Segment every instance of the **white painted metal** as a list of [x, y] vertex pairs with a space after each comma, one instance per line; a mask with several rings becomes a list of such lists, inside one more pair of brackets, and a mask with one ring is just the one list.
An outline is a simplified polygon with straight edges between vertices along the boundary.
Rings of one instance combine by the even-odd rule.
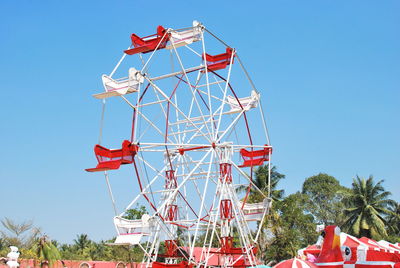
[[[124, 57], [120, 60], [110, 76], [102, 75], [105, 92], [93, 96], [100, 99], [118, 95], [134, 112], [134, 127], [132, 133], [132, 141], [139, 146], [139, 153], [135, 156], [134, 179], [138, 181], [133, 188], [135, 193], [123, 212], [113, 219], [118, 234], [115, 244], [138, 245], [144, 252], [143, 262], [148, 268], [157, 258], [161, 243], [165, 240], [179, 241], [178, 250], [187, 249], [188, 261], [196, 265], [211, 266], [213, 257], [219, 256], [225, 268], [243, 260], [250, 266], [257, 265], [253, 250], [257, 242], [262, 225], [270, 207], [269, 192], [265, 193], [255, 185], [249, 169], [240, 169], [239, 151], [242, 147], [252, 151], [270, 147], [268, 136], [259, 94], [241, 62], [239, 70], [234, 63], [234, 58], [238, 58], [236, 49], [234, 50], [226, 69], [214, 71], [207, 68], [207, 62], [203, 60], [207, 49], [213, 45], [206, 43], [205, 35], [210, 35], [210, 43], [214, 40], [226, 44], [208, 31], [202, 24], [196, 22], [192, 27], [180, 30], [168, 29], [169, 41], [167, 45], [169, 60], [165, 52], [157, 49], [147, 54], [139, 55], [142, 66], [130, 69], [128, 77], [117, 79], [111, 78], [121, 66], [122, 61], [135, 56]], [[243, 195], [235, 191], [239, 177], [244, 178], [245, 182], [264, 198], [264, 203], [243, 204]], [[228, 253], [222, 254], [220, 248], [214, 248], [222, 238], [233, 235], [233, 229], [237, 230], [239, 241], [235, 246], [243, 249], [243, 255], [238, 257]], [[126, 211], [133, 208], [136, 203], [144, 204], [149, 215], [145, 214], [142, 219], [128, 220], [124, 218]], [[221, 215], [221, 203], [223, 199], [232, 201], [233, 220], [222, 220]], [[231, 164], [232, 182], [226, 181], [227, 175], [221, 176], [220, 163]], [[175, 220], [168, 220], [169, 206], [176, 206], [178, 212]], [[172, 171], [176, 185], [170, 181], [166, 185], [167, 173]], [[166, 263], [172, 264], [178, 261], [177, 257], [171, 256], [166, 258]], [[260, 223], [256, 231], [248, 221], [256, 221]], [[118, 194], [113, 194], [109, 186], [111, 198], [121, 199]], [[195, 258], [195, 250], [201, 247], [201, 254]], [[265, 133], [250, 138], [254, 131]], [[218, 51], [225, 51], [225, 46], [220, 46]]]
[[139, 86], [143, 83], [144, 79], [142, 75], [139, 71], [134, 68], [129, 68], [129, 77], [126, 79], [114, 79], [109, 76], [105, 75], [102, 76], [102, 81], [106, 92], [92, 95], [98, 99], [102, 99], [111, 97], [115, 96], [119, 96], [139, 91]]
[[195, 21], [193, 22], [193, 26], [191, 29], [182, 31], [171, 30], [169, 31], [170, 35], [170, 42], [171, 44], [166, 46], [166, 49], [172, 49], [192, 44], [192, 43], [200, 40], [201, 39], [201, 35], [203, 31], [203, 27], [200, 22]]

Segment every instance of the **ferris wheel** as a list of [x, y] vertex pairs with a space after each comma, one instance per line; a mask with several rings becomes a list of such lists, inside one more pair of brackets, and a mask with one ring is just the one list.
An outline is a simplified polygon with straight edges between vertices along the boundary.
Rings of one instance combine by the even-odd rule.
[[[121, 105], [128, 105], [133, 118], [123, 124], [131, 126], [120, 148], [111, 150], [98, 143], [94, 149], [98, 165], [86, 171], [104, 173], [115, 211], [114, 223], [117, 232], [116, 245], [139, 246], [144, 251], [143, 267], [245, 267], [257, 265], [257, 248], [262, 226], [271, 204], [269, 192], [259, 190], [253, 181], [253, 170], [256, 166], [267, 165], [269, 171], [272, 149], [270, 144], [259, 92], [255, 87], [239, 56], [237, 50], [229, 46], [200, 23], [194, 20], [192, 27], [180, 29], [167, 29], [159, 25], [154, 35], [143, 37], [131, 34], [131, 44], [110, 74], [101, 76], [105, 92], [92, 95], [103, 102], [103, 121], [106, 99], [117, 99]], [[117, 211], [109, 176], [117, 176], [121, 169], [129, 169], [134, 180], [135, 196], [121, 212]], [[137, 203], [145, 205], [148, 212], [139, 219], [126, 219], [125, 213]], [[254, 192], [260, 197], [257, 203], [248, 196]], [[115, 78], [117, 72], [125, 73], [125, 77]], [[238, 188], [246, 190], [239, 195]], [[102, 128], [108, 126], [102, 123]]]

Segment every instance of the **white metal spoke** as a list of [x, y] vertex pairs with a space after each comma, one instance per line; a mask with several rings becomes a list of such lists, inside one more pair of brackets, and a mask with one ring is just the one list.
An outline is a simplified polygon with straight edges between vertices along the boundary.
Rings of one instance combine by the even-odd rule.
[[[177, 52], [175, 46], [174, 48], [175, 54], [178, 60], [181, 67], [183, 73], [186, 79], [187, 84], [194, 100], [199, 111], [201, 115], [202, 118], [204, 115], [199, 103], [198, 103], [195, 92], [195, 89], [192, 88], [189, 78], [184, 68], [183, 64], [179, 55]], [[204, 121], [207, 131], [211, 137], [213, 136], [210, 132], [208, 128], [207, 123]]]
[[[244, 168], [254, 171], [253, 164], [267, 164], [269, 179], [271, 175], [271, 147], [264, 113], [259, 94], [235, 49], [230, 47], [201, 24], [194, 22], [193, 26], [181, 29], [157, 28], [157, 34], [139, 38], [132, 36], [131, 55], [123, 54], [109, 76], [103, 74], [102, 79], [105, 92], [93, 96], [102, 100], [103, 106], [100, 128], [99, 145], [102, 141], [105, 117], [105, 99], [112, 97], [133, 109], [131, 142], [123, 142], [122, 148], [112, 149], [96, 146], [95, 153], [99, 165], [87, 171], [104, 171], [105, 177], [115, 215], [114, 221], [117, 233], [116, 244], [125, 239], [133, 246], [138, 246], [143, 252], [142, 267], [151, 267], [162, 257], [164, 267], [179, 265], [181, 260], [186, 260], [191, 265], [206, 267], [216, 266], [225, 267], [237, 266], [244, 261], [246, 267], [255, 266], [258, 261], [253, 251], [260, 236], [269, 209], [262, 209], [262, 204], [269, 204], [265, 198], [264, 203], [250, 204], [243, 201], [243, 194], [235, 191], [238, 186], [248, 186], [251, 190], [246, 197], [255, 193], [269, 199], [271, 189], [268, 180], [268, 194], [260, 190]], [[117, 212], [117, 199], [125, 200], [126, 190], [114, 186], [112, 191], [107, 171], [126, 164], [134, 165], [133, 174], [138, 183], [127, 204], [121, 204], [126, 210]], [[148, 211], [139, 219], [129, 220], [125, 218], [134, 205], [144, 203]], [[113, 78], [126, 65], [121, 63], [128, 58], [140, 60], [139, 67], [123, 70], [125, 77]], [[126, 126], [124, 116], [117, 116], [114, 123]], [[224, 263], [213, 263], [216, 256], [220, 259], [224, 259]], [[263, 131], [264, 135], [248, 136], [252, 133]], [[257, 228], [248, 222], [258, 220]], [[214, 240], [219, 241], [219, 246], [212, 245]], [[209, 49], [221, 52], [209, 54]], [[120, 175], [116, 169], [113, 174]], [[239, 64], [240, 69], [232, 65]]]

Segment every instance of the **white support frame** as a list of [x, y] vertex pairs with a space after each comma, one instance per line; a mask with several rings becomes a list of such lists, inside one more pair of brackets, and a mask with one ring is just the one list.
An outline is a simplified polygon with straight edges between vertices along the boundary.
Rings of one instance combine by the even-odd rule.
[[[174, 43], [170, 44], [171, 65], [174, 59], [178, 62], [180, 68], [155, 76], [151, 76], [152, 65], [156, 60], [159, 45], [147, 56], [138, 54], [142, 63], [141, 72], [149, 87], [145, 95], [151, 95], [153, 99], [139, 101], [144, 85], [139, 85], [137, 93], [128, 96], [123, 95], [119, 97], [135, 111], [133, 142], [139, 145], [139, 153], [135, 156], [139, 177], [147, 177], [147, 182], [143, 180], [144, 186], [119, 215], [120, 217], [137, 202], [144, 200], [144, 196], [151, 196], [156, 210], [151, 212], [152, 217], [157, 219], [154, 231], [150, 234], [147, 244], [138, 244], [144, 252], [143, 262], [148, 267], [155, 261], [163, 239], [177, 240], [177, 225], [185, 226], [187, 234], [186, 240], [189, 251], [189, 262], [207, 267], [210, 260], [216, 253], [212, 253], [212, 243], [215, 237], [220, 240], [220, 205], [223, 198], [232, 200], [234, 219], [232, 223], [238, 228], [240, 245], [246, 253], [242, 256], [226, 262], [224, 266], [229, 266], [244, 258], [250, 266], [255, 266], [257, 262], [252, 250], [259, 237], [267, 211], [265, 211], [254, 237], [242, 209], [238, 204], [240, 199], [235, 191], [235, 183], [220, 182], [219, 163], [231, 163], [233, 175], [244, 177], [248, 184], [264, 197], [270, 197], [270, 187], [267, 195], [255, 185], [250, 176], [233, 161], [233, 154], [237, 154], [242, 148], [252, 149], [272, 148], [268, 145], [246, 143], [238, 138], [236, 142], [230, 140], [231, 132], [246, 137], [247, 131], [238, 127], [250, 107], [251, 103], [241, 104], [242, 109], [234, 114], [226, 110], [234, 65], [234, 57], [238, 60], [239, 65], [250, 85], [246, 93], [250, 93], [250, 89], [257, 91], [236, 50], [233, 51], [226, 69], [226, 78], [221, 79], [208, 69], [206, 59], [206, 33], [226, 46], [224, 42], [206, 29], [202, 27], [199, 49], [189, 44], [183, 46], [197, 58], [201, 58], [201, 64], [190, 63], [192, 67], [185, 67], [185, 60]], [[178, 186], [173, 189], [162, 188], [165, 172], [174, 169]], [[180, 217], [174, 222], [166, 220], [167, 205], [178, 205]], [[263, 108], [260, 101], [258, 101], [259, 113], [258, 118], [261, 122], [267, 143], [270, 144]], [[116, 215], [118, 214], [113, 193], [107, 172], [104, 172], [108, 189]], [[200, 257], [197, 261], [193, 258], [196, 245], [200, 244], [202, 249]], [[172, 80], [177, 89], [175, 95], [163, 82]], [[164, 154], [164, 164], [157, 162], [150, 157], [156, 154]], [[126, 57], [125, 53], [110, 74], [111, 78]], [[101, 141], [105, 106], [104, 99], [100, 137]], [[221, 156], [228, 147], [231, 153], [228, 157]], [[189, 99], [181, 99], [182, 91], [189, 95]], [[145, 129], [138, 130], [139, 124], [143, 124]], [[170, 258], [169, 263], [175, 262], [175, 258]], [[268, 164], [270, 174], [271, 155]], [[180, 81], [176, 81], [176, 76], [181, 76]], [[152, 137], [154, 141], [148, 141], [147, 137]], [[157, 112], [153, 113], [149, 112], [150, 108]], [[193, 73], [192, 82], [189, 76]], [[166, 34], [174, 30], [168, 29]], [[148, 172], [152, 174], [149, 179]]]

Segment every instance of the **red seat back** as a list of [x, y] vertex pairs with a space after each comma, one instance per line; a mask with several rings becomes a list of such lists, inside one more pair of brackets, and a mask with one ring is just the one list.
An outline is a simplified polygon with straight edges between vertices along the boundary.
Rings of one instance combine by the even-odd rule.
[[272, 147], [268, 147], [261, 150], [257, 150], [249, 151], [243, 148], [239, 151], [244, 161], [242, 165], [238, 167], [244, 167], [257, 166], [262, 165], [265, 161], [269, 161], [269, 156], [272, 152]]
[[206, 53], [205, 56], [206, 60], [210, 62], [212, 62], [227, 61], [229, 62], [231, 57], [232, 57], [233, 49], [229, 47], [226, 48], [226, 53], [219, 54], [215, 55], [210, 55]]
[[100, 145], [95, 145], [94, 150], [96, 157], [98, 161], [98, 165], [95, 168], [85, 169], [90, 172], [103, 171], [117, 169], [123, 164], [128, 164], [133, 163], [134, 158], [139, 149], [138, 145], [132, 144], [129, 140], [124, 140], [122, 144], [122, 149], [109, 149], [104, 147]]
[[142, 38], [133, 33], [131, 35], [132, 45], [135, 47], [124, 51], [126, 54], [131, 55], [138, 53], [148, 53], [154, 51], [156, 48], [159, 49], [165, 48], [166, 45], [169, 39], [169, 38], [168, 34], [164, 34], [166, 33], [166, 29], [160, 25], [157, 28], [157, 33], [152, 35], [148, 36]]
[[138, 146], [133, 144], [129, 141], [128, 140], [124, 140], [122, 144], [122, 148], [120, 149], [109, 149], [104, 147], [100, 145], [96, 145], [94, 149], [96, 157], [99, 163], [118, 160], [123, 161], [128, 161], [132, 162], [133, 158], [136, 154], [138, 150]]

